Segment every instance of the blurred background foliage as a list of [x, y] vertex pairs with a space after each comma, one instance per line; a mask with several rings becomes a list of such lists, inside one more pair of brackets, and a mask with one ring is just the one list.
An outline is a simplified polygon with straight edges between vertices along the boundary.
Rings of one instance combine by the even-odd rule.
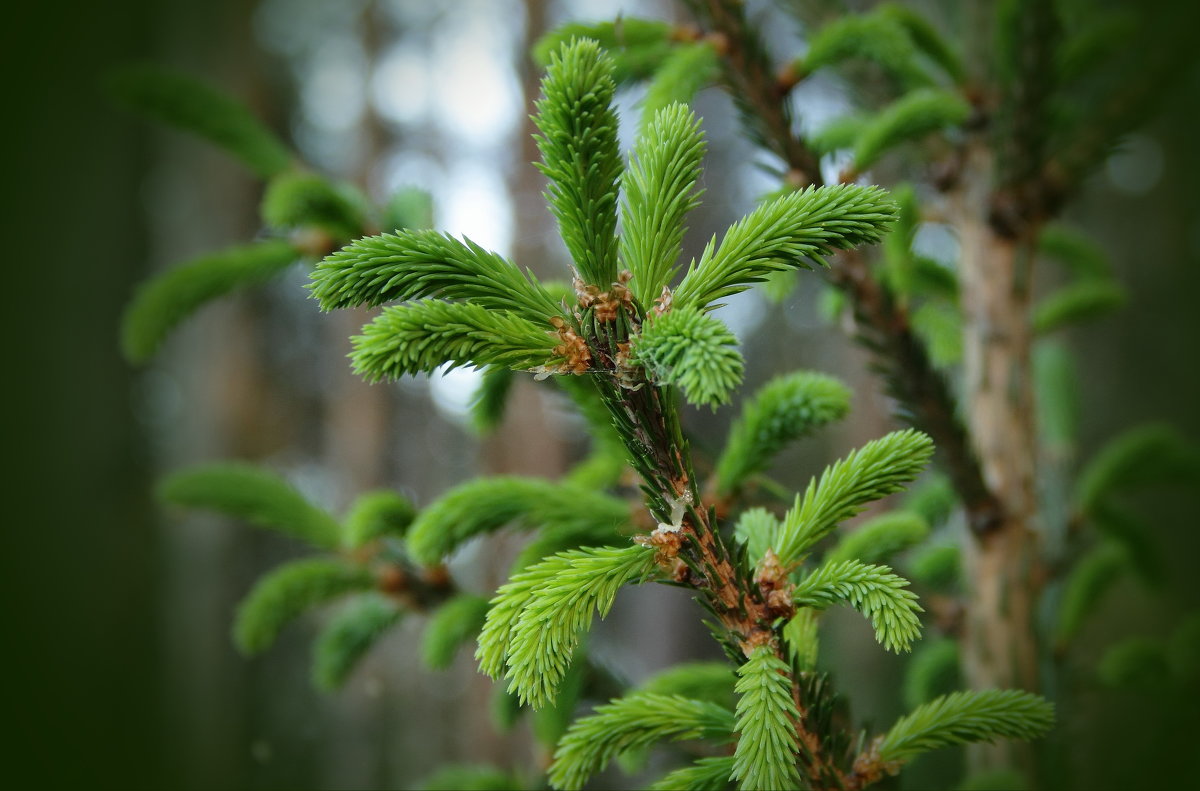
[[[191, 4], [123, 1], [113, 4], [24, 5], [6, 28], [9, 271], [18, 278], [7, 306], [13, 459], [6, 594], [11, 767], [43, 784], [205, 788], [411, 787], [446, 760], [505, 762], [532, 749], [526, 730], [499, 736], [489, 723], [490, 686], [464, 652], [446, 673], [433, 674], [421, 665], [417, 624], [401, 623], [338, 695], [318, 695], [308, 680], [313, 621], [286, 631], [274, 649], [249, 662], [237, 655], [228, 635], [233, 607], [261, 571], [296, 554], [295, 544], [210, 517], [163, 512], [150, 500], [156, 476], [185, 464], [231, 457], [265, 462], [317, 502], [340, 513], [359, 492], [387, 485], [422, 503], [476, 472], [555, 476], [584, 450], [581, 425], [543, 390], [518, 380], [510, 412], [496, 434], [480, 439], [468, 422], [471, 372], [369, 388], [351, 374], [344, 355], [365, 314], [319, 315], [307, 298], [301, 269], [259, 290], [210, 306], [180, 331], [153, 365], [135, 373], [120, 359], [115, 327], [133, 284], [170, 264], [256, 236], [261, 182], [225, 156], [192, 139], [144, 124], [102, 94], [99, 75], [129, 61], [148, 60], [188, 70], [242, 99], [324, 173], [356, 182], [377, 200], [410, 183], [432, 191], [436, 226], [462, 233], [547, 275], [562, 272], [566, 257], [544, 205], [527, 118], [539, 75], [525, 53], [543, 31], [569, 20], [611, 18], [620, 12], [685, 22], [685, 10], [666, 0], [626, 3], [597, 0], [342, 0], [244, 0]], [[1200, 438], [1200, 374], [1194, 362], [1200, 287], [1200, 117], [1194, 112], [1200, 75], [1193, 67], [1163, 111], [1114, 152], [1069, 213], [1104, 248], [1131, 294], [1124, 310], [1066, 336], [1078, 357], [1082, 456], [1137, 421], [1162, 420]], [[1119, 655], [1097, 670], [1094, 657], [1119, 638], [1164, 636], [1177, 615], [1200, 604], [1195, 585], [1172, 592], [1170, 609], [1125, 580], [1079, 636], [1088, 664], [1063, 673], [1080, 684], [1073, 714], [1053, 735], [1065, 760], [1080, 764], [1079, 788], [1146, 778], [1147, 767], [1181, 760], [1192, 737], [1172, 700], [1152, 684], [1105, 692], [1105, 678], [1121, 675]], [[859, 350], [819, 315], [816, 287], [806, 281], [776, 306], [755, 290], [738, 296], [722, 314], [744, 344], [749, 391], [775, 372], [802, 367], [835, 373], [855, 388], [851, 420], [782, 455], [775, 472], [793, 489], [831, 458], [892, 428], [888, 404]], [[594, 636], [593, 652], [631, 683], [680, 659], [717, 656], [686, 597], [662, 587], [632, 590]], [[758, 171], [726, 95], [704, 90], [694, 104], [709, 138], [704, 205], [689, 220], [688, 254], [775, 185]], [[836, 620], [827, 658], [860, 715], [884, 723], [900, 713], [900, 660], [871, 649], [868, 628], [849, 617]], [[1153, 491], [1139, 503], [1177, 579], [1187, 579], [1200, 545], [1187, 492]], [[832, 77], [809, 81], [798, 99], [812, 124], [844, 110], [846, 85]], [[492, 591], [517, 545], [502, 537], [457, 559]], [[688, 414], [697, 438], [725, 436], [732, 410]], [[926, 254], [951, 257], [955, 242], [934, 223], [921, 230]], [[797, 32], [786, 18], [765, 28], [782, 54]], [[638, 94], [621, 94], [623, 118], [638, 117]], [[957, 3], [917, 2], [937, 19]], [[753, 17], [771, 14], [765, 3], [749, 3]]]

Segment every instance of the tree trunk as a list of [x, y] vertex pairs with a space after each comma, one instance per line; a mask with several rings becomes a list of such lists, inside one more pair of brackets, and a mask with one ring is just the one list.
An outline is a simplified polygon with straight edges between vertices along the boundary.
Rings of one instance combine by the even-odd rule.
[[[963, 570], [968, 588], [962, 665], [971, 688], [1018, 688], [1034, 691], [1039, 687], [1034, 612], [1040, 584], [1035, 487], [1036, 439], [1030, 365], [1030, 251], [1025, 239], [1007, 238], [997, 233], [988, 220], [993, 176], [993, 156], [981, 140], [969, 145], [954, 216], [961, 243], [961, 299], [964, 327], [964, 382], [965, 418], [989, 488], [1001, 504], [1003, 518], [989, 528], [968, 535]], [[968, 757], [971, 771], [1005, 767], [1030, 768], [1032, 751], [1024, 741], [972, 747]]]

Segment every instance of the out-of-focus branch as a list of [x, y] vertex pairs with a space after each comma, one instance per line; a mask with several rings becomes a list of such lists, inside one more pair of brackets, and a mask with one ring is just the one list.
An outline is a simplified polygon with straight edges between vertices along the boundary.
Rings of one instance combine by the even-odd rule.
[[[966, 507], [972, 529], [983, 534], [1001, 522], [1000, 504], [988, 489], [946, 381], [933, 366], [922, 343], [913, 333], [905, 307], [898, 305], [872, 275], [862, 254], [850, 252], [836, 258], [830, 278], [850, 297], [858, 324], [858, 338], [872, 351], [876, 367], [904, 408], [904, 417], [931, 436], [944, 455], [953, 482]], [[721, 37], [725, 80], [754, 135], [763, 137], [762, 145], [782, 157], [796, 186], [821, 185], [819, 158], [793, 131], [787, 105], [787, 94], [775, 77], [762, 46], [747, 25], [741, 3], [730, 0], [693, 0], [690, 4], [702, 24]]]

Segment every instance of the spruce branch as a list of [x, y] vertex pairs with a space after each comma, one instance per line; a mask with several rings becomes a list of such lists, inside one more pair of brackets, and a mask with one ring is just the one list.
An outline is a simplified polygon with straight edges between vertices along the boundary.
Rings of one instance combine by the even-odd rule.
[[966, 510], [969, 525], [976, 534], [986, 534], [1002, 522], [1002, 507], [985, 482], [979, 460], [972, 447], [947, 380], [934, 366], [924, 342], [915, 334], [910, 317], [873, 275], [862, 257], [852, 250], [842, 256], [830, 272], [830, 280], [849, 297], [853, 308], [857, 339], [871, 352], [873, 363], [901, 407], [899, 415], [930, 436], [945, 457], [945, 468]]
[[601, 535], [609, 539], [616, 538], [618, 528], [629, 520], [629, 507], [624, 501], [608, 495], [540, 479], [514, 476], [494, 476], [470, 480], [448, 491], [418, 515], [408, 533], [407, 546], [409, 553], [418, 563], [431, 564], [439, 562], [471, 538], [495, 531], [511, 523], [525, 529], [544, 528], [567, 534]]
[[908, 93], [885, 108], [864, 124], [855, 140], [854, 151], [854, 167], [859, 173], [875, 163], [881, 156], [902, 143], [918, 140], [931, 133], [963, 124], [971, 113], [971, 107], [957, 94], [946, 90], [925, 89]]
[[270, 228], [285, 230], [315, 228], [327, 234], [340, 245], [361, 235], [371, 223], [369, 205], [365, 197], [350, 185], [335, 183], [315, 173], [299, 171], [288, 171], [273, 178], [269, 183], [261, 204], [261, 212], [264, 223]]
[[635, 693], [596, 708], [596, 712], [573, 723], [559, 744], [547, 776], [552, 788], [568, 791], [581, 788], [587, 779], [603, 769], [612, 759], [625, 752], [666, 740], [705, 739], [730, 740], [735, 728], [734, 714], [721, 706], [702, 701], [690, 700], [681, 696], [646, 693]]
[[777, 545], [779, 532], [782, 526], [780, 520], [764, 508], [752, 508], [741, 513], [734, 527], [733, 539], [746, 547], [746, 559], [752, 567], [756, 566], [768, 550]]
[[316, 688], [329, 692], [339, 690], [362, 659], [386, 632], [400, 620], [406, 611], [395, 602], [379, 594], [366, 594], [358, 597], [337, 613], [331, 621], [323, 628], [314, 645], [312, 676]]
[[956, 639], [945, 637], [923, 640], [914, 651], [905, 672], [901, 696], [906, 706], [914, 708], [944, 694], [948, 694], [961, 686], [960, 658], [960, 646]]
[[559, 342], [551, 332], [516, 314], [471, 303], [450, 303], [437, 300], [423, 300], [386, 309], [363, 329], [362, 335], [352, 337], [353, 349], [351, 356], [355, 372], [371, 382], [387, 379], [397, 379], [406, 374], [431, 373], [447, 362], [453, 367], [465, 365], [501, 365], [520, 370], [530, 370], [545, 366], [556, 367], [552, 359]]
[[796, 730], [800, 715], [793, 697], [789, 668], [768, 646], [759, 646], [751, 652], [746, 662], [738, 668], [736, 690], [739, 695], [736, 711], [738, 738], [734, 755], [732, 776], [743, 791], [769, 791], [800, 786], [800, 778], [797, 763], [799, 749]]
[[730, 227], [718, 247], [715, 236], [706, 247], [699, 261], [693, 261], [673, 297], [675, 306], [711, 310], [718, 300], [744, 290], [772, 272], [789, 268], [811, 268], [810, 262], [833, 252], [878, 241], [895, 218], [896, 206], [880, 188], [838, 185], [821, 189], [812, 188], [789, 193], [762, 205]]
[[283, 478], [253, 465], [235, 462], [225, 462], [200, 465], [175, 472], [161, 482], [158, 489], [159, 498], [172, 504], [215, 511], [301, 540], [318, 549], [333, 550], [341, 544], [339, 525], [329, 514], [311, 503]]
[[789, 86], [777, 78], [769, 53], [757, 32], [746, 22], [744, 5], [736, 0], [689, 0], [689, 5], [702, 22], [707, 23], [721, 44], [722, 70], [725, 83], [748, 133], [755, 142], [775, 155], [796, 174], [800, 184], [820, 182], [819, 158], [792, 133], [793, 121], [790, 102], [786, 101]]
[[676, 46], [677, 31], [670, 24], [661, 21], [622, 16], [619, 20], [590, 23], [568, 23], [558, 27], [542, 36], [531, 49], [531, 57], [539, 67], [548, 68], [553, 56], [565, 45], [579, 39], [592, 39], [599, 43], [612, 59], [612, 75], [615, 82], [621, 84], [649, 78]]
[[1033, 739], [1043, 734], [1053, 725], [1054, 707], [1038, 696], [1019, 690], [989, 690], [977, 692], [959, 692], [944, 696], [921, 706], [896, 722], [877, 746], [877, 757], [886, 765], [900, 764], [909, 761], [922, 753], [945, 746], [978, 742], [989, 742], [999, 738]]
[[[861, 256], [852, 252], [842, 254], [829, 273], [834, 283], [851, 298], [860, 338], [872, 352], [873, 359], [904, 409], [902, 415], [932, 437], [946, 457], [947, 467], [967, 510], [970, 525], [978, 533], [988, 532], [1001, 522], [1000, 504], [984, 482], [978, 459], [970, 445], [948, 384], [932, 365], [921, 341], [914, 336], [906, 313], [880, 285]], [[747, 24], [743, 5], [732, 0], [693, 0], [689, 4], [703, 23], [724, 40], [723, 62], [726, 87], [734, 97], [748, 132], [766, 149], [780, 156], [790, 174], [789, 180], [799, 185], [822, 184], [817, 155], [793, 132], [786, 92], [780, 90], [762, 43]]]
[[385, 538], [403, 538], [416, 515], [416, 509], [408, 499], [390, 490], [378, 490], [365, 493], [356, 498], [343, 520], [342, 543], [345, 548], [352, 550], [360, 548], [374, 541]]
[[470, 410], [472, 427], [478, 432], [485, 435], [499, 427], [503, 420], [514, 378], [514, 372], [504, 366], [489, 366], [484, 369], [479, 385], [471, 399]]
[[894, 574], [889, 567], [864, 564], [855, 560], [827, 562], [798, 582], [792, 593], [797, 605], [822, 609], [835, 603], [844, 602], [859, 610], [873, 624], [876, 639], [889, 650], [899, 653], [910, 649], [913, 642], [919, 638], [921, 625], [918, 613], [924, 611], [917, 603], [917, 597], [907, 589], [908, 581]]
[[535, 136], [543, 160], [538, 167], [551, 180], [546, 196], [568, 250], [586, 283], [603, 288], [617, 280], [617, 195], [622, 166], [617, 139], [617, 118], [612, 104], [615, 87], [612, 77], [612, 63], [594, 40], [576, 39], [554, 51], [550, 58], [534, 120], [541, 134]]
[[1058, 610], [1055, 633], [1056, 651], [1065, 651], [1088, 617], [1094, 613], [1103, 595], [1111, 589], [1128, 566], [1128, 555], [1120, 545], [1110, 540], [1103, 540], [1075, 562], [1067, 578]]
[[562, 314], [562, 308], [529, 271], [523, 273], [512, 263], [466, 239], [459, 240], [447, 234], [430, 230], [407, 230], [359, 239], [321, 261], [312, 274], [309, 288], [324, 310], [364, 305], [373, 307], [388, 302], [413, 300], [426, 297], [468, 301], [480, 307], [511, 311], [531, 321], [540, 322]]
[[619, 548], [612, 547], [579, 549], [557, 554], [515, 576], [497, 591], [480, 637], [476, 656], [480, 661], [482, 671], [494, 679], [506, 674], [510, 680], [509, 689], [517, 694], [523, 703], [539, 708], [553, 701], [557, 686], [564, 676], [580, 634], [590, 626], [593, 608], [602, 618], [607, 614], [620, 587], [629, 582], [639, 582], [655, 570], [655, 552], [635, 545]]
[[812, 481], [802, 496], [797, 496], [794, 506], [784, 518], [775, 552], [785, 567], [799, 563], [807, 550], [842, 522], [861, 511], [866, 504], [899, 490], [921, 472], [934, 452], [930, 437], [910, 429], [893, 433], [867, 444], [827, 468], [818, 480]]
[[961, 83], [965, 77], [965, 70], [961, 56], [955, 49], [934, 27], [926, 18], [908, 6], [890, 2], [882, 4], [876, 8], [875, 13], [891, 20], [904, 29], [914, 46], [956, 83]]
[[150, 359], [173, 330], [205, 304], [236, 290], [259, 285], [272, 279], [301, 258], [301, 254], [290, 242], [283, 240], [268, 240], [205, 255], [150, 278], [141, 286], [123, 313], [121, 327], [121, 346], [126, 359], [135, 363], [143, 363]]
[[694, 661], [677, 664], [657, 673], [640, 683], [636, 689], [637, 693], [681, 696], [689, 699], [709, 702], [733, 710], [736, 704], [735, 693], [736, 674], [726, 661]]
[[674, 103], [690, 104], [699, 91], [715, 82], [720, 76], [720, 60], [713, 42], [703, 40], [676, 46], [669, 52], [655, 72], [642, 101], [642, 127], [650, 123], [658, 112]]
[[695, 190], [706, 146], [696, 118], [684, 104], [669, 104], [655, 112], [638, 137], [624, 181], [620, 254], [622, 266], [631, 272], [633, 293], [644, 306], [652, 304], [672, 278], [680, 255], [686, 214], [699, 204], [699, 191]]
[[850, 391], [843, 383], [832, 377], [819, 373], [802, 371], [776, 377], [763, 386], [743, 405], [741, 413], [730, 429], [728, 438], [716, 465], [714, 490], [719, 497], [729, 497], [750, 477], [765, 471], [774, 457], [789, 443], [805, 436], [821, 426], [842, 419], [849, 411]]
[[433, 669], [445, 669], [449, 667], [456, 653], [461, 646], [474, 639], [482, 628], [489, 604], [485, 597], [461, 592], [441, 605], [429, 620], [424, 633], [422, 645], [422, 657], [425, 665]]
[[1104, 500], [1121, 491], [1149, 484], [1173, 482], [1191, 482], [1200, 479], [1200, 451], [1183, 439], [1172, 427], [1163, 424], [1154, 423], [1130, 429], [1111, 440], [1091, 459], [1078, 476], [1075, 497], [1081, 511], [1087, 513], [1101, 505]]
[[704, 757], [695, 761], [692, 765], [675, 770], [654, 783], [650, 787], [650, 791], [726, 791], [733, 771], [734, 760], [733, 756]]
[[1046, 334], [1077, 323], [1103, 317], [1123, 306], [1126, 300], [1126, 291], [1115, 282], [1099, 279], [1091, 279], [1071, 284], [1056, 291], [1044, 298], [1035, 306], [1032, 321], [1034, 332], [1038, 334]]
[[241, 104], [205, 83], [180, 73], [152, 66], [132, 66], [112, 73], [107, 81], [110, 91], [133, 109], [154, 119], [204, 138], [229, 152], [262, 177], [277, 176], [292, 165], [292, 153]]
[[906, 25], [895, 14], [876, 12], [868, 14], [856, 14], [843, 16], [824, 26], [810, 37], [808, 51], [802, 61], [803, 71], [811, 72], [853, 59], [860, 59], [875, 63], [895, 80], [902, 88], [907, 89], [928, 85], [932, 80], [918, 63], [918, 51]]
[[351, 592], [371, 590], [376, 581], [366, 569], [329, 558], [314, 558], [283, 564], [260, 579], [238, 608], [233, 629], [235, 644], [246, 654], [258, 654], [271, 645], [282, 628], [309, 609]]
[[888, 560], [894, 555], [921, 543], [929, 536], [930, 526], [924, 517], [912, 511], [892, 511], [869, 520], [845, 535], [823, 557], [824, 563], [856, 560], [870, 564], [881, 563]]
[[714, 408], [728, 402], [733, 391], [742, 381], [744, 362], [737, 348], [737, 340], [722, 321], [693, 307], [678, 307], [668, 312], [651, 318], [643, 326], [641, 333], [634, 338], [631, 348], [631, 360], [645, 368], [651, 380], [663, 384], [677, 385], [690, 403]]

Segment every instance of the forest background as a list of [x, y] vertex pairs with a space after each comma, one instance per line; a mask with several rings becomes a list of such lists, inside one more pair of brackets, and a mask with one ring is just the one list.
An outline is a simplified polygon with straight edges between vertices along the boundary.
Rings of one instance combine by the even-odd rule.
[[[440, 194], [439, 226], [465, 231], [455, 208], [494, 200], [479, 183], [526, 202], [502, 208], [518, 219], [542, 210], [531, 176], [526, 110], [537, 75], [524, 57], [529, 29], [568, 19], [615, 15], [618, 3], [448, 3], [456, 12], [379, 11], [385, 22], [363, 27], [356, 3], [297, 3], [313, 29], [383, 53], [392, 41], [371, 39], [366, 30], [424, 40], [469, 18], [502, 31], [491, 43], [512, 66], [504, 84], [514, 101], [495, 139], [438, 137], [439, 110], [398, 122], [372, 110], [364, 127], [320, 118], [321, 80], [338, 96], [338, 54], [305, 42], [300, 10], [291, 40], [280, 32], [281, 3], [231, 2], [192, 4], [123, 0], [115, 3], [26, 4], [4, 30], [6, 194], [4, 217], [10, 245], [4, 339], [15, 364], [6, 382], [10, 466], [4, 556], [6, 719], [16, 726], [4, 744], [9, 770], [51, 784], [223, 787], [405, 785], [430, 769], [421, 752], [486, 758], [487, 723], [472, 724], [468, 710], [429, 727], [415, 706], [450, 709], [457, 703], [426, 691], [413, 660], [372, 669], [340, 698], [321, 697], [308, 689], [303, 634], [269, 658], [247, 663], [228, 644], [228, 613], [251, 579], [286, 550], [228, 525], [167, 520], [150, 498], [155, 476], [181, 461], [242, 455], [264, 458], [296, 437], [326, 463], [405, 483], [427, 498], [479, 467], [537, 474], [554, 468], [566, 440], [526, 454], [505, 438], [480, 444], [463, 426], [451, 393], [440, 403], [424, 388], [402, 390], [385, 408], [396, 425], [421, 426], [406, 442], [415, 455], [378, 464], [357, 455], [352, 424], [304, 422], [312, 393], [270, 391], [268, 365], [319, 371], [349, 398], [364, 391], [344, 368], [340, 346], [354, 322], [288, 324], [312, 306], [267, 293], [218, 310], [180, 340], [170, 370], [146, 376], [119, 359], [117, 317], [135, 284], [155, 268], [254, 234], [256, 188], [251, 178], [203, 146], [153, 131], [117, 107], [99, 86], [105, 69], [133, 60], [154, 60], [187, 69], [246, 99], [277, 128], [293, 130], [312, 158], [330, 170], [420, 182], [431, 174], [466, 187]], [[1106, 249], [1131, 298], [1125, 309], [1072, 336], [1087, 399], [1081, 444], [1085, 452], [1137, 421], [1164, 419], [1190, 438], [1200, 437], [1200, 374], [1195, 363], [1200, 316], [1193, 303], [1200, 290], [1200, 119], [1195, 111], [1200, 74], [1181, 80], [1166, 108], [1092, 179], [1077, 214]], [[811, 295], [804, 295], [800, 321], [769, 311], [749, 336], [749, 368], [800, 365], [840, 374], [856, 387], [855, 422], [828, 442], [841, 450], [883, 433], [890, 419], [859, 351], [814, 315]], [[726, 99], [711, 91], [700, 103], [719, 178], [732, 185], [694, 226], [718, 227], [747, 208], [762, 186], [741, 178], [736, 127]], [[1195, 585], [1171, 592], [1171, 613], [1130, 584], [1116, 590], [1084, 639], [1099, 647], [1124, 634], [1149, 630], [1198, 603]], [[1069, 742], [1072, 749], [1119, 757], [1122, 740], [1185, 743], [1189, 735], [1159, 731], [1161, 701], [1129, 697], [1102, 708], [1108, 739]], [[1182, 492], [1152, 502], [1153, 528], [1177, 577], [1185, 578], [1200, 545], [1192, 501]], [[319, 351], [265, 354], [249, 327], [265, 313], [281, 337], [307, 332]], [[372, 151], [423, 149], [433, 167], [391, 161], [391, 169], [371, 170]], [[500, 154], [512, 160], [506, 172], [473, 180], [470, 167]], [[818, 445], [795, 463], [812, 472], [838, 452]], [[542, 215], [539, 230], [509, 231], [512, 245], [538, 243], [549, 226]], [[892, 681], [866, 666], [842, 681], [849, 686]], [[638, 662], [659, 667], [675, 656], [661, 645]], [[806, 351], [771, 343], [799, 329]], [[461, 159], [438, 145], [470, 148], [465, 169], [450, 167]], [[680, 634], [671, 651], [702, 643], [704, 635]], [[637, 629], [637, 602], [617, 618]], [[341, 28], [321, 20], [336, 5]], [[324, 73], [305, 58], [328, 57]]]

